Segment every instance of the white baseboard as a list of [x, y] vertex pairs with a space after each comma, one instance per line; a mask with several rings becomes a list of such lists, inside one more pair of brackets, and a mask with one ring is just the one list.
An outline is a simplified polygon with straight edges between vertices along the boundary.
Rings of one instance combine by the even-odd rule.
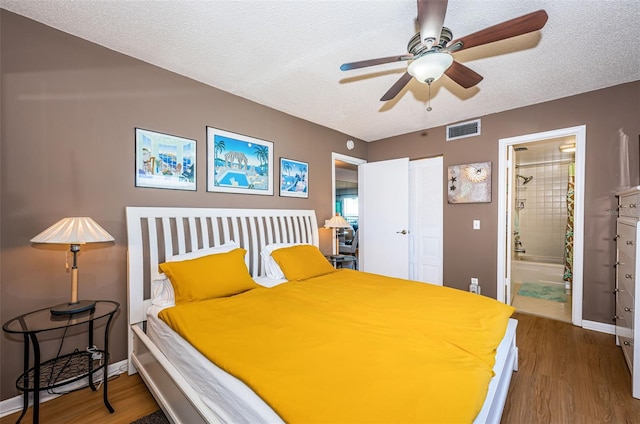
[[[0, 418], [22, 410], [23, 404], [23, 395], [19, 395], [0, 402]], [[126, 359], [113, 364], [108, 365], [108, 378], [127, 372], [127, 361]], [[88, 385], [88, 379], [82, 379], [68, 385], [57, 388], [57, 390], [69, 392]], [[40, 394], [40, 404], [58, 397], [62, 394], [50, 394], [43, 390]], [[102, 380], [100, 377], [93, 381], [98, 385]], [[31, 406], [33, 402], [32, 396], [30, 396], [29, 402], [29, 406]], [[101, 377], [101, 373], [95, 375]]]
[[582, 328], [589, 330], [597, 331], [603, 333], [615, 335], [615, 325], [583, 320], [582, 323]]

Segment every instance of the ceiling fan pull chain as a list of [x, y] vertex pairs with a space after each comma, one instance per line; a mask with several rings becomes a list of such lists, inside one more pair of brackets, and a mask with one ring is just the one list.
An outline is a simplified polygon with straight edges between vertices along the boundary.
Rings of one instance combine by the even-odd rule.
[[429, 112], [433, 110], [432, 109], [430, 105], [431, 93], [431, 82], [427, 82], [428, 86], [428, 105], [426, 109], [428, 113]]

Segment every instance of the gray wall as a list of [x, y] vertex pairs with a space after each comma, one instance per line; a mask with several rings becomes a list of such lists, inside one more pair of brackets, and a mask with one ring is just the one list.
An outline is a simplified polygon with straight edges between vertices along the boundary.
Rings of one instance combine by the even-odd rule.
[[[582, 125], [586, 125], [586, 160], [584, 282], [583, 319], [611, 324], [614, 313], [614, 275], [615, 245], [612, 238], [615, 233], [615, 215], [609, 211], [617, 206], [614, 192], [620, 181], [618, 128], [623, 128], [630, 138], [632, 171], [631, 184], [638, 185], [640, 117], [640, 81], [630, 83], [575, 96], [482, 117], [482, 135], [445, 142], [445, 127], [439, 127], [370, 143], [368, 161], [376, 161], [402, 157], [417, 158], [438, 155], [444, 155], [444, 182], [448, 166], [467, 163], [491, 161], [493, 165], [492, 180], [492, 202], [487, 204], [447, 204], [446, 189], [444, 195], [444, 279], [446, 285], [467, 290], [471, 277], [478, 277], [484, 294], [492, 297], [496, 296], [497, 229], [497, 172], [499, 139]], [[481, 219], [481, 231], [472, 230], [473, 219]]]
[[[120, 54], [3, 10], [0, 14], [1, 36], [2, 120], [1, 169], [1, 280], [0, 321], [4, 322], [16, 315], [70, 300], [69, 274], [65, 272], [63, 246], [31, 245], [28, 240], [62, 217], [87, 215], [92, 217], [116, 238], [114, 245], [84, 245], [79, 256], [80, 298], [111, 299], [120, 302], [122, 309], [114, 324], [111, 338], [112, 362], [126, 359], [126, 249], [125, 206], [159, 206], [315, 209], [319, 223], [331, 217], [331, 151], [366, 159], [367, 144], [357, 139], [354, 151], [346, 150], [346, 135], [282, 113]], [[284, 198], [277, 195], [278, 170], [275, 166], [275, 196], [210, 193], [206, 191], [206, 125], [274, 142], [274, 160], [278, 163], [281, 156], [310, 163], [309, 199]], [[140, 188], [134, 187], [134, 130], [135, 126], [197, 140], [197, 192]], [[14, 384], [22, 365], [22, 340], [3, 334], [0, 338], [1, 374], [1, 400], [17, 395]], [[331, 248], [330, 231], [320, 230], [321, 248], [328, 253]], [[53, 340], [44, 344], [45, 353], [54, 354], [59, 341]], [[83, 336], [79, 348], [87, 347]], [[70, 341], [64, 348], [74, 346]]]

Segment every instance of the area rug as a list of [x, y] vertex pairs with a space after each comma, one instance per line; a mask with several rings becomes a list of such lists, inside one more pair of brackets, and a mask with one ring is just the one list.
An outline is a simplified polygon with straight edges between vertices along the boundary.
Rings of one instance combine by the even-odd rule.
[[132, 424], [169, 424], [169, 421], [161, 410], [158, 410], [131, 423]]
[[523, 296], [565, 303], [567, 302], [567, 297], [564, 286], [560, 284], [554, 284], [536, 283], [524, 282], [518, 291], [518, 295]]

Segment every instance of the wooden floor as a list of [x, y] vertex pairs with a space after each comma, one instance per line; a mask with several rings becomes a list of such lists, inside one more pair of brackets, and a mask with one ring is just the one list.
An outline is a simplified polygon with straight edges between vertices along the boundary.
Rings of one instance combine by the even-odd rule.
[[[519, 371], [514, 373], [502, 420], [502, 424], [561, 424], [640, 423], [640, 401], [631, 397], [631, 378], [620, 348], [615, 345], [614, 336], [582, 329], [567, 323], [519, 313], [514, 317], [518, 320], [517, 341], [519, 348]], [[138, 376], [129, 376], [124, 373], [109, 383], [110, 400], [116, 411], [110, 415], [102, 403], [102, 392], [92, 392], [88, 389], [69, 394], [43, 404], [40, 410], [42, 423], [50, 424], [87, 423], [112, 423], [127, 424], [158, 409], [157, 405]], [[16, 422], [17, 414], [0, 419], [0, 424]], [[30, 409], [23, 423], [31, 423]]]
[[503, 424], [530, 424], [583, 423], [588, 424], [613, 423], [640, 423], [640, 400], [631, 397], [631, 377], [620, 347], [616, 347], [614, 336], [579, 328], [567, 323], [519, 313], [514, 316], [519, 321], [517, 331], [517, 344], [519, 348], [519, 370], [513, 376], [502, 419]]
[[[104, 405], [102, 388], [94, 393], [88, 388], [64, 395], [40, 405], [40, 424], [86, 424], [90, 423], [111, 424], [128, 424], [159, 409], [159, 407], [141, 379], [137, 374], [129, 376], [125, 373], [109, 380], [108, 387], [109, 402], [116, 411], [111, 415]], [[15, 423], [20, 413], [16, 413], [0, 419], [0, 424]], [[20, 424], [32, 424], [32, 408], [30, 408]]]

